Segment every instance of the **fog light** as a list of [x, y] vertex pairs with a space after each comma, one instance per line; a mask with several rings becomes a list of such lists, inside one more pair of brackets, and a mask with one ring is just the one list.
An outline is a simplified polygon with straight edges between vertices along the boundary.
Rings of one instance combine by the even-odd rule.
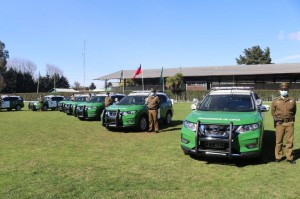
[[186, 143], [184, 144], [188, 144], [190, 141], [184, 138], [181, 138], [181, 142]]
[[250, 143], [252, 144], [247, 144], [246, 147], [250, 149], [253, 148], [257, 148], [257, 143]]

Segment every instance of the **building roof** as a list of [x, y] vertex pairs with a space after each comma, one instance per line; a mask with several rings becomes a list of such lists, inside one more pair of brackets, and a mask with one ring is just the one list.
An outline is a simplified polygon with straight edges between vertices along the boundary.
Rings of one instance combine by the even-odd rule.
[[[214, 66], [192, 67], [165, 68], [163, 70], [163, 77], [173, 76], [177, 73], [181, 73], [185, 76], [194, 77], [217, 76], [221, 76], [244, 75], [262, 75], [266, 74], [270, 75], [275, 74], [291, 74], [300, 73], [300, 63], [287, 63], [285, 64], [274, 64], [252, 65], [243, 65], [221, 66]], [[134, 78], [156, 78], [160, 77], [161, 73], [161, 69], [142, 69], [143, 74], [140, 74]], [[93, 80], [119, 79], [122, 78], [122, 69], [113, 73], [96, 78]], [[137, 70], [123, 70], [123, 78], [127, 79], [132, 78], [134, 73]]]
[[78, 91], [73, 89], [65, 88], [54, 88], [49, 91], [49, 92], [53, 93], [60, 92], [80, 92]]

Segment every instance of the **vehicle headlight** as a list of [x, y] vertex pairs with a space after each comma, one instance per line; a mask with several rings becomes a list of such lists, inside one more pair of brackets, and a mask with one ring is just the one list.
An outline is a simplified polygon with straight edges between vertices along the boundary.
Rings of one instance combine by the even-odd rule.
[[247, 124], [238, 126], [236, 132], [239, 133], [244, 133], [250, 131], [254, 131], [258, 129], [260, 125], [258, 124], [260, 123], [256, 123], [252, 124]]
[[185, 127], [195, 132], [196, 132], [196, 125], [198, 124], [190, 122], [186, 120], [183, 122], [183, 123]]
[[132, 111], [127, 111], [123, 112], [123, 115], [127, 115], [134, 114], [138, 111], [134, 110]]

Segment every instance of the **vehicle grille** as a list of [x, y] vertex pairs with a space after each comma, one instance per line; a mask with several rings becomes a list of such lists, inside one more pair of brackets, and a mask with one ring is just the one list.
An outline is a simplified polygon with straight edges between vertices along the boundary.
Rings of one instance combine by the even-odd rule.
[[206, 125], [202, 124], [201, 126], [200, 124], [200, 130], [201, 134], [207, 137], [220, 138], [228, 138], [230, 133], [230, 126], [228, 125]]

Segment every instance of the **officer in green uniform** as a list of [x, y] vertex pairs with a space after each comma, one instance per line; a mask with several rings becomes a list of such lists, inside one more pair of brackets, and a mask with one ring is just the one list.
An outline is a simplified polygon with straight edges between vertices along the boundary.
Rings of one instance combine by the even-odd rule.
[[276, 162], [280, 162], [282, 158], [282, 153], [283, 139], [285, 135], [286, 143], [285, 141], [286, 146], [285, 150], [286, 156], [287, 161], [292, 164], [294, 164], [297, 162], [293, 158], [293, 150], [294, 130], [294, 126], [296, 110], [296, 102], [294, 98], [289, 97], [288, 93], [289, 89], [289, 85], [286, 83], [281, 83], [279, 87], [280, 96], [274, 99], [272, 103], [271, 109], [271, 113], [273, 117], [274, 121], [274, 126], [276, 129], [276, 139], [275, 154]]
[[158, 111], [160, 103], [159, 97], [157, 96], [156, 95], [156, 91], [155, 89], [151, 89], [151, 91], [150, 95], [147, 100], [147, 104], [149, 117], [149, 131], [147, 132], [152, 132], [154, 129], [156, 133], [159, 133], [158, 118]]

